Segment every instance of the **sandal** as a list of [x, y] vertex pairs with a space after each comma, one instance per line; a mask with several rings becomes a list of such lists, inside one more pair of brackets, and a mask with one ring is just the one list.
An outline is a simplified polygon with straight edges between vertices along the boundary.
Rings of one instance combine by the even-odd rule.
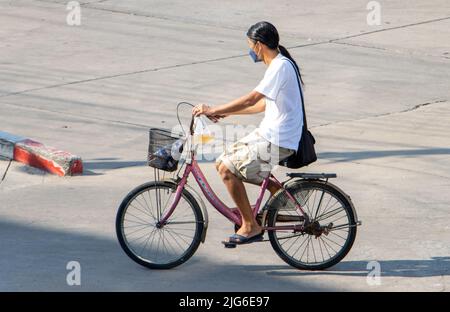
[[228, 248], [233, 248], [237, 245], [249, 244], [254, 242], [258, 242], [262, 241], [264, 237], [263, 235], [264, 231], [260, 233], [250, 237], [243, 236], [238, 234], [235, 234], [231, 235], [228, 241], [223, 241], [222, 243]]

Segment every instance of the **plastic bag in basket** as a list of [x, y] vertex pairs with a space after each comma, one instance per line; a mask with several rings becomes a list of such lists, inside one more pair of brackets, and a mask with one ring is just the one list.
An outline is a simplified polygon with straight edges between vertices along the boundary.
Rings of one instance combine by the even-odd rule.
[[159, 169], [167, 171], [175, 171], [178, 166], [178, 162], [180, 159], [183, 149], [183, 145], [185, 141], [184, 139], [179, 139], [173, 143], [159, 148], [154, 153], [149, 156], [149, 160], [148, 162], [149, 166]]
[[194, 132], [194, 143], [201, 144], [205, 144], [213, 141], [214, 137], [209, 129], [203, 116], [201, 116], [197, 118]]

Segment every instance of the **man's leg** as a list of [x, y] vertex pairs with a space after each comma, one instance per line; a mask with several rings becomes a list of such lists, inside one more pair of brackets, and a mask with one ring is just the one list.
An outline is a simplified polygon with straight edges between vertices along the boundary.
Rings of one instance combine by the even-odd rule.
[[[268, 187], [267, 185], [267, 189], [271, 194], [272, 196], [280, 189], [282, 188], [274, 182], [270, 180], [269, 179]], [[263, 182], [259, 183], [248, 181], [245, 182], [255, 185], [261, 186], [263, 184], [261, 183]]]
[[221, 162], [217, 167], [217, 169], [227, 189], [238, 208], [241, 214], [242, 218], [242, 224], [241, 228], [237, 232], [237, 234], [242, 235], [246, 237], [250, 237], [260, 233], [262, 229], [256, 221], [254, 217], [248, 197], [246, 191], [245, 187], [242, 181], [238, 178]]

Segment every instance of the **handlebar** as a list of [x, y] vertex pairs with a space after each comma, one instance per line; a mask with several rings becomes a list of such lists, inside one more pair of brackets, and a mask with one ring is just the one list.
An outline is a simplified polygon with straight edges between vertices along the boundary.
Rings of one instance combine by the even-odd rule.
[[[194, 133], [194, 128], [193, 130], [194, 122], [194, 121], [196, 117], [193, 115], [192, 114], [190, 125], [190, 134], [193, 135]], [[214, 120], [209, 117], [211, 116], [205, 116], [212, 121]], [[215, 122], [217, 122], [216, 120]]]
[[[185, 104], [194, 107], [194, 105], [190, 103], [186, 102], [179, 102], [177, 105], [177, 110], [176, 108], [177, 114], [177, 118], [180, 125], [182, 126], [182, 124], [179, 117], [178, 110], [180, 105], [183, 104]], [[194, 128], [193, 130], [195, 116], [193, 115], [192, 114], [190, 125], [190, 134], [193, 135], [194, 133]], [[205, 116], [209, 119], [214, 122], [217, 122], [218, 120], [213, 119], [209, 116]], [[184, 130], [183, 131], [184, 133]]]
[[190, 126], [190, 134], [192, 135], [194, 134], [194, 130], [193, 128], [195, 116], [193, 114], [192, 116]]

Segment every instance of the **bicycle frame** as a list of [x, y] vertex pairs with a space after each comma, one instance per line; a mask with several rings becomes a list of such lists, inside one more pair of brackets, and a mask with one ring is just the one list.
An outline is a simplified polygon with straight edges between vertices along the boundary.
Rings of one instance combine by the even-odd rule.
[[[186, 167], [182, 177], [178, 184], [175, 197], [170, 207], [164, 215], [160, 219], [159, 223], [162, 227], [166, 223], [174, 211], [180, 199], [184, 188], [187, 182], [188, 177], [192, 173], [200, 188], [210, 204], [218, 211], [229, 220], [235, 224], [240, 226], [242, 223], [240, 215], [233, 212], [233, 209], [224, 204], [215, 193], [210, 186], [206, 178], [202, 172], [195, 158], [195, 152], [192, 152], [190, 162], [186, 163]], [[252, 205], [253, 214], [255, 218], [258, 213], [266, 190], [270, 181], [283, 188], [282, 184], [272, 175], [271, 175], [263, 180], [258, 197], [254, 206]], [[286, 230], [301, 231], [305, 227], [302, 225], [291, 225], [285, 226], [267, 227], [263, 225], [263, 230]], [[299, 212], [307, 221], [309, 218], [298, 202], [290, 193], [286, 191], [288, 198], [293, 202]]]

